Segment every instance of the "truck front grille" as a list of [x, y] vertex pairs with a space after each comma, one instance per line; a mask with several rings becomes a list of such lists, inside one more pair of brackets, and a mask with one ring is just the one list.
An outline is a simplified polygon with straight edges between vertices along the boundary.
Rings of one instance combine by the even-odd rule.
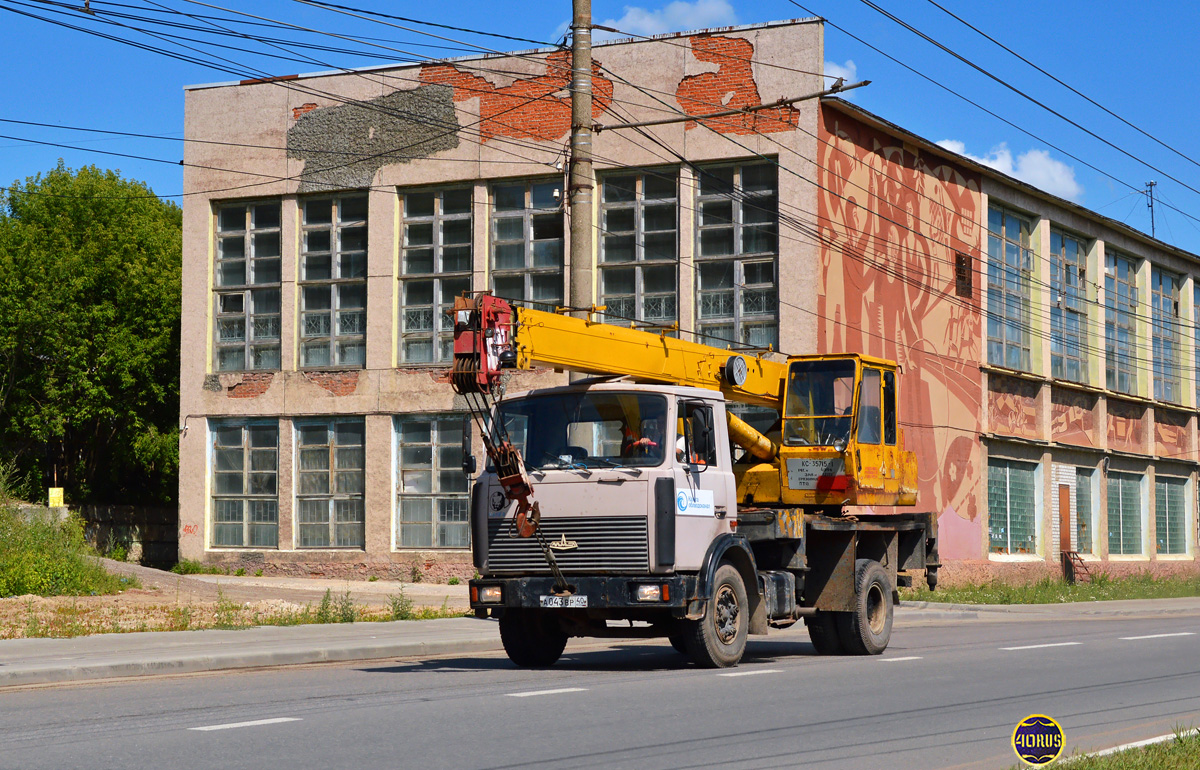
[[[563, 573], [630, 572], [642, 573], [649, 569], [647, 519], [641, 516], [618, 517], [581, 517], [543, 518], [540, 525], [542, 536], [551, 544], [564, 541], [578, 544], [575, 548], [551, 550]], [[550, 570], [536, 537], [523, 538], [516, 534], [511, 517], [489, 520], [487, 564], [489, 573], [549, 574]]]

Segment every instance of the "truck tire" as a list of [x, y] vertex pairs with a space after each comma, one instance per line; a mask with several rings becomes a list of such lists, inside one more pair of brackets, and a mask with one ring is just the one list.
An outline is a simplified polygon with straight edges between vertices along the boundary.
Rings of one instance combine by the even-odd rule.
[[676, 652], [686, 655], [687, 653], [686, 633], [681, 629], [672, 633], [667, 637], [670, 644]]
[[541, 613], [510, 609], [499, 619], [499, 627], [502, 643], [508, 656], [513, 663], [522, 668], [545, 667], [553, 665], [560, 657], [565, 647], [567, 636], [552, 619]]
[[893, 620], [893, 588], [886, 571], [877, 561], [861, 559], [856, 561], [855, 610], [849, 613], [838, 613], [837, 624], [840, 641], [848, 654], [865, 655], [879, 655], [888, 647]]
[[689, 656], [698, 666], [706, 668], [719, 668], [736, 666], [744, 652], [748, 633], [749, 613], [746, 589], [741, 575], [735, 567], [727, 563], [719, 566], [714, 575], [713, 592], [707, 603], [704, 617], [696, 621], [685, 621], [684, 642]]
[[835, 655], [842, 654], [844, 650], [839, 636], [836, 618], [841, 614], [850, 614], [819, 611], [816, 614], [805, 618], [805, 623], [808, 629], [810, 639], [817, 653], [821, 655]]

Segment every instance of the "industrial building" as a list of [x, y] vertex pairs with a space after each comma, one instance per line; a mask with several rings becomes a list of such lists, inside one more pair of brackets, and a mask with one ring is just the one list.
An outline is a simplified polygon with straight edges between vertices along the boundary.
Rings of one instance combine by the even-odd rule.
[[[901, 362], [901, 428], [920, 465], [920, 507], [938, 512], [943, 575], [1055, 571], [1065, 550], [1110, 569], [1196, 570], [1199, 258], [967, 159], [838, 98], [811, 99], [718, 119], [701, 116], [822, 91], [823, 22], [807, 19], [597, 44], [594, 53], [595, 248], [584, 264], [572, 264], [564, 201], [570, 115], [568, 54], [558, 49], [190, 87], [186, 99], [180, 475], [180, 557], [278, 573], [420, 577], [470, 576], [468, 481], [460, 469], [463, 410], [447, 383], [451, 329], [444, 309], [463, 291], [489, 290], [545, 308], [605, 306], [605, 321], [643, 326], [757, 354], [859, 351]], [[564, 383], [565, 372], [515, 373], [508, 392]], [[617, 126], [682, 115], [701, 118], [632, 129]]]

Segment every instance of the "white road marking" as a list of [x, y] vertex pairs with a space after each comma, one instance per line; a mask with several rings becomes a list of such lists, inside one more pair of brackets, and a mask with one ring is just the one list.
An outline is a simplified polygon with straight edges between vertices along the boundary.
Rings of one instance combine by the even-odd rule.
[[273, 718], [249, 721], [188, 728], [193, 731], [212, 731], [264, 725], [290, 722], [299, 721], [303, 721], [299, 718], [280, 717], [278, 718]]
[[885, 658], [878, 659], [882, 662], [895, 662], [902, 661], [919, 660], [924, 659], [920, 656], [903, 656], [905, 657]]
[[516, 693], [512, 693], [506, 694], [510, 697], [529, 697], [565, 693], [585, 691], [588, 688], [581, 688], [573, 687], [571, 688], [564, 688]]
[[1047, 648], [1069, 646], [1081, 645], [1081, 642], [1063, 642], [1059, 643], [1051, 643], [1032, 645], [998, 648], [1002, 650], [1011, 651]]
[[[1080, 759], [1086, 756], [1092, 756], [1096, 757], [1109, 755], [1130, 749], [1151, 745], [1168, 741], [1176, 738], [1176, 733], [1172, 733], [1143, 740], [1124, 744], [1084, 755], [1080, 755]], [[1195, 735], [1200, 735], [1200, 729], [1188, 731], [1181, 734], [1184, 737]]]
[[756, 669], [754, 670], [739, 671], [719, 674], [717, 676], [728, 677], [736, 677], [758, 675], [763, 674], [782, 673], [782, 670], [772, 669]]
[[1194, 635], [1194, 632], [1178, 632], [1174, 633], [1166, 633], [1150, 635], [1127, 637], [1121, 637], [1120, 640], [1133, 640], [1154, 639], [1172, 637], [1177, 637]]

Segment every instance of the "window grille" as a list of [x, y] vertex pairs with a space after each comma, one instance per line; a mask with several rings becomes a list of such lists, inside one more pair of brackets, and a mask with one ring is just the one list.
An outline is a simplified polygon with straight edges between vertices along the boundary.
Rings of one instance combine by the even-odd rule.
[[276, 201], [222, 206], [217, 211], [214, 273], [215, 313], [215, 368], [219, 371], [276, 370], [280, 368], [280, 290], [281, 274], [280, 203]]

